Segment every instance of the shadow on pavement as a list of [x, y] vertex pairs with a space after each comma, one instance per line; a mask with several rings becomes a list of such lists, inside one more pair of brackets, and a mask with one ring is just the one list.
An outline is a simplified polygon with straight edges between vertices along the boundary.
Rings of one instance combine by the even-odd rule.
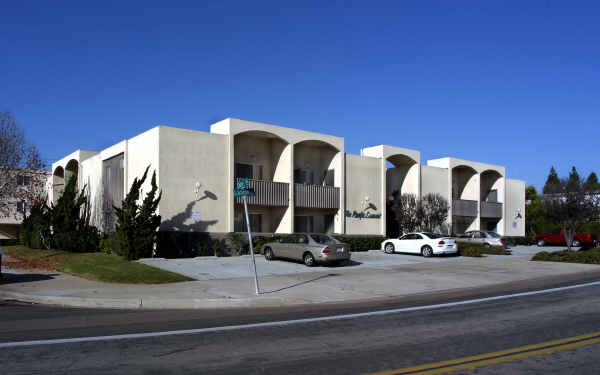
[[262, 291], [261, 294], [265, 294], [274, 293], [289, 289], [306, 284], [323, 279], [331, 277], [339, 276], [339, 274], [327, 274], [308, 280], [307, 280], [274, 290], [266, 291]]
[[0, 280], [0, 284], [20, 283], [29, 282], [41, 281], [53, 279], [60, 274], [18, 274], [7, 272], [2, 272]]

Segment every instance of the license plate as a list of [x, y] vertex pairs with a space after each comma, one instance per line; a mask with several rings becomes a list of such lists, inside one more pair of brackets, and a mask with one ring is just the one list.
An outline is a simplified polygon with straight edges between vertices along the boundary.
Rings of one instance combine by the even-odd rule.
[[335, 251], [338, 253], [343, 253], [344, 252], [344, 248], [339, 248]]

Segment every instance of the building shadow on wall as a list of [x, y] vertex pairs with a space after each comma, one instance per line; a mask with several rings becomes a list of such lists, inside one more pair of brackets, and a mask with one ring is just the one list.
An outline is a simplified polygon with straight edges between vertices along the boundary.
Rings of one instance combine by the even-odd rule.
[[205, 199], [218, 200], [218, 197], [212, 192], [205, 190], [203, 196], [187, 204], [184, 211], [175, 215], [169, 219], [162, 221], [158, 235], [157, 256], [167, 258], [183, 258], [194, 257], [204, 255], [213, 255], [215, 246], [222, 247], [222, 240], [213, 237], [208, 231], [209, 227], [216, 224], [219, 220], [199, 220], [193, 209], [196, 203]]

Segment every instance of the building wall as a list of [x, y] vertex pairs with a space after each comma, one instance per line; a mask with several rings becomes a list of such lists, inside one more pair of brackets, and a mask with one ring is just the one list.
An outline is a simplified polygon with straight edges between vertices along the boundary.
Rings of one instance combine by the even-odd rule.
[[[161, 230], [195, 231], [206, 232], [228, 232], [228, 192], [233, 189], [233, 180], [228, 179], [228, 153], [229, 141], [228, 136], [162, 126], [160, 126], [159, 148], [160, 156], [159, 166], [160, 176], [160, 184], [163, 194], [160, 206], [160, 213], [162, 217]], [[197, 195], [195, 192], [195, 182], [200, 182], [201, 186]], [[130, 141], [129, 153], [133, 154]]]
[[[510, 179], [506, 179], [506, 193], [505, 216], [505, 231], [504, 235], [509, 236], [525, 236], [525, 181]], [[517, 213], [520, 213], [521, 218], [517, 218]]]
[[89, 198], [91, 211], [91, 224], [103, 231], [105, 230], [105, 218], [103, 212], [103, 199], [102, 176], [102, 160], [100, 154], [97, 154], [81, 162], [80, 169], [80, 186], [85, 186]]
[[435, 194], [439, 194], [445, 198], [450, 203], [451, 200], [448, 194], [449, 191], [448, 186], [448, 170], [444, 168], [432, 167], [433, 166], [421, 165], [421, 186], [422, 196], [424, 196], [431, 193]]
[[[382, 190], [381, 187], [380, 170], [381, 166], [380, 159], [358, 155], [346, 154], [346, 212], [353, 213], [367, 213], [375, 215], [382, 215], [378, 218], [363, 218], [349, 217], [345, 214], [346, 234], [369, 234], [376, 235], [383, 234], [381, 222], [383, 219], [382, 211], [386, 208], [381, 206], [382, 199], [381, 194]], [[369, 201], [365, 201], [365, 197], [369, 197]]]

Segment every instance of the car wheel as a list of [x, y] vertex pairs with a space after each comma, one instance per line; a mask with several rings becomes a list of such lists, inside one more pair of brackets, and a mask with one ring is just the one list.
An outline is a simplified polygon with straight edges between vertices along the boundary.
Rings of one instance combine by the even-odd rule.
[[432, 257], [433, 255], [433, 251], [431, 247], [427, 245], [422, 248], [421, 253], [424, 257]]
[[581, 246], [581, 242], [578, 240], [576, 239], [572, 241], [572, 246], [575, 247], [579, 247]]
[[384, 252], [388, 254], [393, 254], [394, 252], [394, 245], [391, 243], [387, 243], [384, 248]]
[[544, 247], [545, 245], [545, 240], [543, 239], [541, 239], [537, 241], [537, 246], [540, 247]]
[[268, 247], [264, 249], [264, 255], [265, 259], [270, 261], [274, 259], [275, 258], [273, 252], [271, 248]]
[[315, 262], [315, 260], [314, 256], [310, 253], [306, 253], [303, 257], [304, 264], [309, 267], [310, 267], [314, 266]]

